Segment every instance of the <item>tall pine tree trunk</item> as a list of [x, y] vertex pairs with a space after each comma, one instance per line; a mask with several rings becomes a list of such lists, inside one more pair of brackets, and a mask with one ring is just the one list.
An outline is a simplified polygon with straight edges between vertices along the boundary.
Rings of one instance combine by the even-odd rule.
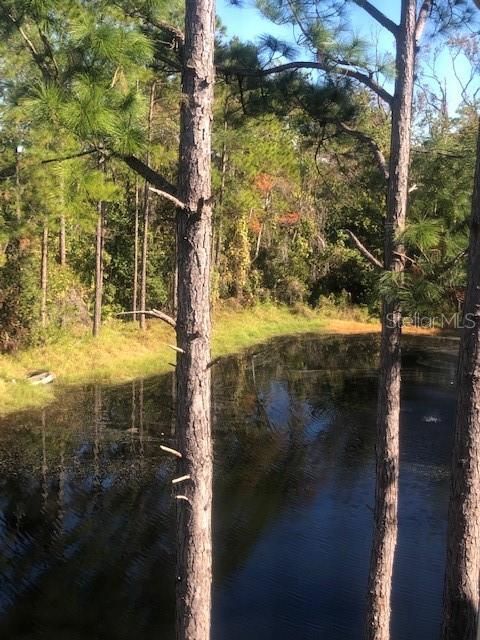
[[[224, 139], [222, 147], [221, 164], [220, 170], [221, 174], [221, 182], [218, 197], [218, 208], [223, 209], [225, 194], [227, 173], [228, 161], [227, 134], [228, 128], [227, 111], [227, 107], [225, 104], [224, 115]], [[213, 265], [217, 278], [219, 269], [222, 243], [222, 221], [218, 211], [214, 222], [213, 261]]]
[[102, 312], [103, 290], [103, 282], [104, 262], [103, 258], [104, 240], [104, 206], [101, 201], [98, 205], [98, 210], [96, 234], [96, 245], [95, 284], [94, 320], [93, 325], [93, 335], [98, 336], [100, 332]]
[[20, 159], [20, 148], [18, 144], [16, 148], [15, 163], [15, 206], [16, 218], [17, 222], [21, 222], [22, 212], [22, 202], [21, 204], [22, 193]]
[[[149, 185], [145, 181], [144, 198], [143, 233], [142, 244], [142, 259], [141, 282], [141, 289], [140, 304], [141, 310], [146, 310], [147, 281], [148, 271], [148, 243], [149, 225], [151, 198], [150, 197]], [[152, 128], [154, 111], [155, 99], [156, 83], [153, 81], [150, 92], [150, 97], [148, 121], [148, 151], [146, 161], [147, 166], [150, 161], [150, 147], [152, 140]], [[142, 313], [140, 316], [140, 326], [142, 330], [146, 330], [146, 316]]]
[[480, 591], [479, 587], [480, 573], [480, 119], [470, 234], [468, 273], [468, 281], [464, 306], [464, 327], [461, 340], [457, 378], [457, 405], [455, 439], [452, 467], [451, 491], [448, 520], [447, 551], [447, 560], [444, 595], [443, 640], [476, 640], [477, 632]]
[[179, 195], [186, 208], [177, 211], [178, 265], [177, 345], [183, 351], [177, 355], [177, 427], [178, 447], [183, 456], [179, 464], [179, 472], [191, 477], [181, 485], [184, 498], [177, 501], [178, 546], [177, 551], [177, 640], [206, 640], [210, 639], [212, 555], [211, 521], [213, 456], [212, 449], [211, 424], [210, 336], [211, 330], [210, 307], [210, 269], [212, 222], [211, 191], [211, 136], [214, 78], [213, 54], [214, 50], [215, 15], [214, 0], [186, 0], [184, 63], [182, 82], [183, 94], [181, 109]]
[[41, 248], [41, 324], [42, 328], [46, 328], [47, 324], [47, 299], [48, 277], [48, 226], [45, 221], [43, 228]]
[[[147, 275], [148, 273], [148, 242], [150, 210], [150, 199], [148, 185], [146, 185], [144, 192], [143, 226], [142, 235], [142, 252], [141, 275], [140, 310], [146, 310]], [[142, 330], [146, 330], [146, 317], [144, 313], [140, 313], [140, 326]]]
[[[391, 599], [393, 568], [397, 536], [399, 461], [399, 432], [401, 365], [401, 304], [397, 301], [383, 303], [379, 387], [377, 418], [376, 460], [376, 484], [374, 518], [374, 530], [368, 589], [366, 636], [368, 640], [388, 640], [390, 636]], [[397, 241], [397, 235], [404, 228], [408, 201], [408, 187], [411, 141], [411, 127], [416, 45], [416, 0], [402, 0], [401, 21], [397, 38], [396, 82], [392, 114], [392, 128], [390, 158], [390, 169], [385, 236], [385, 267], [395, 273], [402, 273], [404, 266], [397, 252], [402, 253]]]
[[66, 264], [66, 231], [65, 216], [62, 214], [60, 217], [59, 241], [58, 250], [59, 251], [58, 256], [58, 261], [61, 267], [65, 268]]
[[135, 211], [134, 234], [134, 264], [132, 305], [133, 317], [133, 321], [137, 321], [138, 297], [138, 266], [139, 244], [139, 191], [138, 176], [135, 183]]

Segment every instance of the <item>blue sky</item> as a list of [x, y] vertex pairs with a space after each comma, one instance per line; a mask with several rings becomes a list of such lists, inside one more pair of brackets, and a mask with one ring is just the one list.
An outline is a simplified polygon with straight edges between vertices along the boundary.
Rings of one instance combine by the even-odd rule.
[[[228, 38], [236, 36], [243, 41], [254, 41], [263, 34], [269, 33], [277, 37], [287, 40], [292, 38], [292, 26], [279, 27], [262, 17], [253, 5], [253, 0], [244, 0], [241, 8], [232, 6], [228, 0], [217, 0], [217, 12], [222, 22], [226, 26]], [[373, 42], [378, 39], [379, 47], [385, 51], [393, 51], [393, 40], [390, 34], [383, 29], [360, 8], [352, 6], [352, 26], [356, 33]], [[451, 59], [448, 53], [445, 51], [435, 56], [435, 69], [440, 80], [446, 82], [449, 108], [452, 115], [461, 101], [461, 91], [460, 86], [452, 71]], [[399, 1], [380, 2], [376, 0], [375, 4], [392, 19], [398, 22], [399, 16]], [[460, 76], [465, 76], [469, 71], [469, 67], [465, 60], [460, 60], [458, 67], [460, 72]]]
[[[241, 7], [232, 6], [229, 0], [217, 0], [217, 12], [223, 22], [227, 27], [229, 36], [237, 36], [243, 40], [253, 40], [257, 35], [265, 33], [272, 33], [279, 36], [291, 34], [291, 29], [287, 27], [278, 27], [262, 17], [258, 11], [253, 7], [253, 1], [244, 0]], [[364, 11], [353, 5], [352, 12], [355, 29], [361, 28], [367, 35], [375, 24]], [[399, 19], [394, 5], [398, 5], [395, 0], [390, 5], [389, 9], [385, 10], [384, 3], [377, 4], [387, 16], [396, 21]]]

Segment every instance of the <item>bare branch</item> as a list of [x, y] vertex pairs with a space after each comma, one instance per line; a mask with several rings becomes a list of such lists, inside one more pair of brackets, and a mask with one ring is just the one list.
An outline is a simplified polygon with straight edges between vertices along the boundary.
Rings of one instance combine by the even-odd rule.
[[294, 5], [291, 0], [287, 0], [288, 5], [292, 14], [295, 19], [297, 24], [305, 39], [312, 45], [314, 45], [311, 35], [305, 27], [302, 22], [296, 10]]
[[354, 233], [347, 229], [346, 232], [349, 236], [361, 254], [375, 267], [383, 270], [385, 268], [382, 262], [373, 255], [361, 242]]
[[343, 122], [339, 121], [338, 124], [339, 128], [350, 135], [365, 143], [370, 148], [373, 153], [378, 166], [385, 180], [389, 181], [389, 174], [388, 165], [384, 155], [377, 142], [369, 135], [363, 132], [350, 127]]
[[418, 44], [420, 40], [426, 25], [428, 19], [431, 13], [433, 5], [433, 0], [424, 0], [419, 12], [417, 20], [415, 35], [417, 44]]
[[473, 96], [473, 101], [469, 96], [469, 87], [477, 79], [477, 71], [476, 67], [479, 66], [470, 61], [471, 70], [469, 76], [464, 77], [463, 70], [459, 72], [457, 65], [458, 58], [463, 54], [468, 58], [462, 44], [461, 46], [450, 47], [450, 55], [452, 63], [452, 68], [453, 74], [461, 89], [461, 95], [464, 102], [467, 105], [475, 107], [476, 97], [477, 90]]
[[186, 205], [176, 197], [167, 192], [150, 186], [149, 191], [158, 195], [172, 202], [178, 208], [184, 210], [186, 207]]
[[232, 75], [247, 77], [262, 77], [288, 71], [296, 71], [302, 69], [306, 69], [319, 70], [354, 79], [358, 81], [369, 88], [388, 104], [391, 105], [393, 101], [393, 96], [376, 82], [372, 76], [347, 66], [346, 62], [339, 63], [334, 61], [330, 62], [312, 61], [295, 61], [264, 69], [251, 69], [232, 67], [218, 66], [217, 71], [227, 76]]
[[168, 447], [164, 445], [160, 445], [160, 449], [167, 453], [171, 454], [179, 458], [183, 458], [182, 453], [179, 452], [179, 451], [172, 448]]
[[45, 63], [44, 58], [38, 50], [26, 31], [22, 26], [20, 20], [16, 19], [10, 12], [7, 17], [16, 28], [21, 36], [27, 48], [30, 52], [32, 58], [39, 69], [45, 81], [50, 79], [50, 71]]
[[116, 314], [117, 316], [138, 315], [148, 315], [162, 320], [170, 326], [176, 330], [176, 320], [164, 313], [158, 310], [138, 310], [136, 311], [130, 311], [120, 312]]
[[381, 25], [392, 33], [396, 37], [398, 33], [398, 25], [387, 17], [385, 14], [373, 5], [367, 0], [354, 0], [355, 4], [356, 4], [363, 9]]
[[35, 60], [41, 60], [40, 55], [32, 41], [27, 34], [24, 28], [22, 27], [12, 18], [12, 22], [13, 21], [17, 27], [19, 32], [30, 51]]
[[168, 344], [167, 346], [171, 349], [175, 351], [176, 352], [183, 354], [186, 352], [181, 348], [175, 345]]
[[416, 261], [410, 257], [406, 254], [401, 252], [395, 251], [394, 250], [394, 255], [402, 259], [402, 260], [410, 262], [412, 265], [416, 265]]
[[156, 317], [160, 319], [161, 319], [168, 324], [173, 328], [176, 329], [177, 324], [175, 319], [169, 316], [163, 312], [159, 310], [155, 309], [153, 309], [151, 313]]
[[129, 9], [122, 3], [116, 1], [115, 5], [123, 10], [126, 15], [132, 18], [136, 18], [141, 20], [145, 23], [156, 29], [166, 32], [171, 35], [178, 44], [183, 45], [185, 40], [184, 33], [177, 27], [165, 21], [154, 18], [149, 15], [144, 15], [141, 11], [134, 9]]
[[214, 366], [224, 359], [224, 356], [217, 356], [217, 357], [210, 361], [207, 366], [207, 370]]
[[37, 24], [37, 29], [40, 37], [45, 48], [45, 50], [48, 54], [50, 58], [55, 71], [55, 76], [58, 77], [60, 73], [59, 69], [54, 53], [53, 49], [45, 33], [41, 29]]

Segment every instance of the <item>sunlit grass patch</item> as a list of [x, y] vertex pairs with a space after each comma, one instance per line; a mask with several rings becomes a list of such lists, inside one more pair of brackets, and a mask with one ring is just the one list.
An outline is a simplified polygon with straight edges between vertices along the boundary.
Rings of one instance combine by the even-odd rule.
[[[99, 337], [94, 339], [86, 328], [77, 327], [69, 334], [63, 334], [53, 343], [28, 349], [15, 355], [0, 356], [0, 414], [48, 404], [55, 398], [55, 390], [63, 386], [91, 383], [121, 383], [140, 377], [146, 377], [167, 372], [175, 361], [175, 353], [169, 346], [175, 343], [174, 331], [158, 319], [149, 321], [147, 331], [143, 332], [131, 322], [116, 321], [106, 322]], [[364, 312], [343, 310], [339, 311], [340, 318], [334, 316], [331, 308], [315, 310], [300, 306], [293, 308], [271, 304], [263, 304], [245, 308], [238, 305], [222, 305], [215, 309], [213, 317], [213, 338], [212, 349], [214, 357], [231, 354], [278, 336], [302, 333], [364, 333], [378, 330], [378, 323], [366, 322], [368, 318]], [[48, 369], [58, 377], [54, 385], [34, 387], [24, 381], [29, 372]]]

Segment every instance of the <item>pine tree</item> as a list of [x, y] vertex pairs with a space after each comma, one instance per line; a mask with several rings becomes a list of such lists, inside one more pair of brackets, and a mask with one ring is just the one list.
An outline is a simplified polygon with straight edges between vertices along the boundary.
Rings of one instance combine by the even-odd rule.
[[[463, 309], [463, 327], [459, 351], [459, 360], [457, 374], [457, 398], [454, 445], [447, 536], [447, 558], [445, 578], [442, 640], [451, 640], [462, 637], [466, 640], [473, 640], [478, 637], [480, 626], [480, 546], [480, 408], [479, 387], [480, 365], [479, 354], [480, 332], [479, 313], [480, 301], [480, 120], [477, 107], [475, 114], [478, 120], [477, 141], [468, 251], [467, 284]], [[473, 69], [479, 73], [478, 36], [473, 42], [471, 62]], [[480, 3], [476, 0], [475, 4], [480, 10]]]
[[[390, 273], [389, 277], [401, 282], [405, 266], [404, 250], [400, 239], [405, 227], [409, 195], [409, 173], [410, 165], [414, 79], [420, 39], [433, 12], [437, 11], [443, 20], [445, 11], [453, 19], [457, 20], [452, 2], [436, 3], [426, 0], [417, 8], [417, 0], [402, 0], [400, 4], [400, 23], [395, 23], [373, 4], [364, 0], [353, 1], [392, 36], [396, 47], [394, 93], [390, 94], [376, 79], [381, 74], [387, 77], [392, 67], [390, 59], [369, 61], [364, 43], [354, 36], [346, 45], [344, 38], [338, 39], [331, 20], [342, 8], [334, 3], [325, 7], [320, 4], [294, 0], [293, 2], [273, 2], [263, 1], [258, 3], [265, 15], [278, 24], [294, 24], [300, 33], [298, 42], [311, 58], [304, 61], [293, 60], [252, 72], [262, 76], [303, 69], [322, 71], [329, 75], [362, 84], [391, 108], [390, 156], [387, 164], [378, 142], [361, 132], [354, 131], [352, 135], [361, 136], [371, 148], [387, 183], [387, 203], [385, 221], [383, 263], [376, 260], [357, 238], [352, 236], [357, 246], [372, 263]], [[399, 438], [402, 310], [400, 297], [394, 296], [383, 300], [376, 453], [377, 459], [374, 525], [374, 535], [369, 578], [366, 635], [371, 640], [388, 640], [390, 633], [390, 607], [393, 566], [397, 535], [399, 460]]]

